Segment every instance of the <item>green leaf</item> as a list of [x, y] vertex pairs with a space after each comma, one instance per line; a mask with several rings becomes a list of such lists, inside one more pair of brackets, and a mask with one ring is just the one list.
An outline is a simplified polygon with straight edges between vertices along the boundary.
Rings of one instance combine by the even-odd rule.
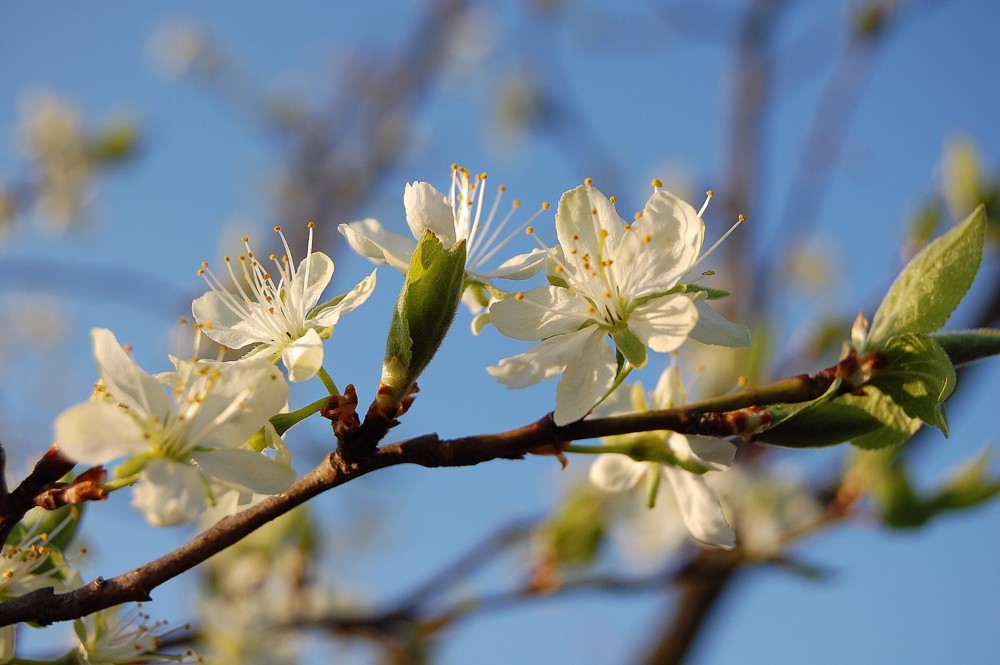
[[554, 517], [544, 528], [544, 534], [560, 564], [583, 565], [593, 562], [597, 556], [606, 536], [606, 524], [607, 516], [603, 497], [587, 482], [577, 487], [566, 499]]
[[907, 415], [921, 420], [930, 425], [939, 428], [947, 437], [948, 427], [944, 412], [944, 402], [953, 392], [956, 381], [955, 371], [948, 355], [935, 340], [925, 335], [909, 333], [893, 337], [884, 342], [881, 350], [885, 357], [884, 367], [876, 372], [868, 386], [875, 386], [891, 397], [892, 401], [904, 410]]
[[966, 365], [981, 359], [1000, 354], [1000, 330], [992, 329], [974, 329], [952, 332], [936, 333], [930, 336], [944, 349], [955, 367]]
[[985, 210], [981, 205], [967, 219], [926, 247], [911, 260], [890, 287], [874, 316], [867, 344], [868, 348], [876, 348], [891, 337], [907, 332], [928, 333], [938, 330], [948, 319], [972, 284], [981, 262], [986, 224]]
[[883, 423], [860, 406], [847, 403], [836, 397], [842, 382], [838, 378], [823, 396], [809, 402], [792, 404], [777, 404], [768, 408], [775, 422], [773, 426], [755, 437], [755, 441], [787, 447], [800, 448], [829, 446], [847, 441], [882, 427]]
[[852, 438], [851, 442], [854, 446], [869, 450], [879, 449], [898, 445], [906, 441], [918, 431], [922, 424], [920, 419], [908, 415], [903, 408], [894, 402], [892, 398], [881, 391], [875, 386], [867, 385], [863, 388], [865, 395], [845, 395], [838, 398], [842, 403], [860, 408], [881, 422], [883, 426], [867, 434]]

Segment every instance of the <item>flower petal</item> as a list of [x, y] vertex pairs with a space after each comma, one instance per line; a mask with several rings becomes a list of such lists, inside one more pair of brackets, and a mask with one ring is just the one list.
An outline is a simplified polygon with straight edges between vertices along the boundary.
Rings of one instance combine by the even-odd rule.
[[151, 415], [164, 419], [173, 407], [162, 383], [139, 367], [126, 353], [110, 330], [95, 327], [92, 331], [93, 347], [98, 373], [111, 396], [121, 403], [135, 410], [141, 415]]
[[503, 334], [514, 338], [528, 341], [549, 338], [553, 336], [578, 330], [591, 319], [588, 309], [591, 305], [586, 299], [573, 293], [568, 289], [550, 286], [537, 288], [495, 303], [490, 308], [490, 315], [493, 325]]
[[682, 518], [692, 536], [703, 543], [725, 549], [735, 548], [735, 535], [726, 520], [719, 501], [702, 476], [669, 466], [662, 466], [663, 473], [673, 488]]
[[80, 463], [91, 465], [104, 464], [118, 457], [144, 452], [148, 447], [143, 438], [143, 431], [136, 421], [119, 407], [107, 402], [86, 402], [72, 407], [60, 414], [54, 423], [55, 443], [66, 456]]
[[294, 274], [291, 284], [284, 285], [287, 292], [281, 295], [296, 306], [293, 309], [304, 319], [310, 310], [319, 302], [323, 292], [331, 280], [335, 270], [333, 260], [323, 252], [314, 252], [302, 260]]
[[133, 505], [142, 512], [150, 523], [159, 526], [166, 526], [182, 524], [195, 518], [205, 509], [206, 501], [203, 478], [201, 472], [191, 465], [162, 459], [153, 459], [145, 467], [142, 474], [143, 482], [133, 489]]
[[445, 249], [452, 247], [457, 241], [456, 235], [455, 212], [445, 196], [430, 184], [425, 182], [407, 183], [404, 192], [404, 206], [407, 223], [418, 242], [429, 229], [441, 242]]
[[323, 345], [322, 340], [316, 330], [309, 328], [306, 333], [282, 349], [282, 360], [288, 371], [289, 381], [298, 382], [306, 380], [315, 376], [322, 364], [323, 358]]
[[528, 253], [517, 255], [506, 261], [493, 271], [482, 273], [475, 273], [480, 277], [486, 279], [503, 279], [522, 280], [530, 278], [538, 274], [545, 265], [548, 254], [545, 250], [535, 249]]
[[348, 292], [338, 301], [331, 305], [322, 308], [311, 317], [319, 326], [324, 327], [332, 326], [339, 322], [340, 316], [352, 311], [364, 303], [373, 293], [376, 283], [376, 271], [375, 270]]
[[225, 297], [214, 291], [209, 291], [192, 302], [192, 314], [201, 327], [203, 333], [212, 340], [230, 349], [240, 349], [251, 344], [266, 344], [272, 341], [273, 333], [257, 322], [265, 317], [253, 315], [260, 312], [261, 306], [256, 303], [244, 303], [245, 311], [237, 312]]
[[654, 408], [661, 409], [669, 409], [679, 407], [687, 403], [686, 392], [682, 381], [679, 367], [671, 363], [662, 373], [651, 396]]
[[210, 477], [245, 488], [254, 492], [264, 494], [275, 494], [286, 491], [295, 480], [296, 474], [293, 468], [254, 451], [242, 449], [219, 450], [196, 452], [192, 456], [205, 473]]
[[664, 353], [672, 351], [679, 347], [687, 338], [697, 322], [698, 312], [694, 304], [689, 297], [680, 294], [655, 298], [636, 307], [628, 317], [628, 328], [650, 348], [658, 352]]
[[408, 270], [412, 254], [417, 244], [413, 239], [387, 230], [375, 219], [369, 218], [360, 221], [339, 225], [338, 229], [355, 251], [378, 264], [388, 264], [393, 268], [405, 274]]
[[557, 388], [556, 407], [553, 418], [556, 425], [563, 425], [583, 418], [607, 393], [616, 377], [617, 365], [614, 353], [603, 332], [595, 327], [561, 336], [572, 338], [572, 344], [564, 344], [562, 348], [563, 358], [566, 367]]
[[709, 470], [724, 471], [732, 464], [737, 448], [731, 443], [723, 439], [698, 435], [685, 435], [671, 431], [667, 439], [667, 444], [675, 455], [682, 461], [693, 461]]
[[630, 489], [635, 486], [646, 473], [647, 463], [639, 462], [623, 454], [611, 453], [597, 455], [589, 470], [589, 478], [593, 484], [604, 491], [617, 493]]
[[577, 248], [579, 256], [586, 254], [595, 257], [607, 254], [605, 247], [617, 248], [626, 233], [625, 224], [608, 198], [595, 188], [582, 185], [563, 194], [557, 207], [556, 224], [558, 240], [564, 251], [573, 248]]
[[[289, 390], [282, 374], [273, 364], [263, 358], [253, 358], [236, 362], [219, 363], [215, 365], [222, 374], [202, 399], [188, 431], [189, 445], [204, 448], [239, 448], [266, 423], [269, 418], [280, 411], [287, 402]], [[197, 385], [191, 385], [188, 390], [196, 391], [202, 389]]]
[[746, 326], [729, 321], [719, 314], [705, 300], [696, 300], [695, 305], [698, 312], [698, 322], [690, 333], [690, 337], [701, 343], [730, 347], [749, 347], [751, 343], [750, 333]]

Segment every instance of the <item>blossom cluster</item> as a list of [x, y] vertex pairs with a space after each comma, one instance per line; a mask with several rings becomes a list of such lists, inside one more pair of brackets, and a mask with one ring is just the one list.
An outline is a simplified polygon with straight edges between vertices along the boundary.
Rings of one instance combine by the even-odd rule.
[[[339, 226], [349, 246], [371, 261], [401, 271], [408, 279], [396, 307], [382, 377], [404, 376], [397, 392], [404, 399], [450, 325], [460, 298], [473, 310], [472, 332], [479, 334], [490, 324], [503, 335], [535, 345], [486, 369], [505, 386], [519, 389], [559, 375], [552, 417], [560, 427], [589, 416], [679, 407], [686, 401], [677, 368], [671, 363], [648, 400], [639, 384], [629, 390], [624, 378], [648, 363], [648, 352], [672, 353], [689, 339], [730, 346], [749, 344], [748, 330], [716, 314], [707, 301], [725, 293], [697, 285], [706, 226], [699, 211], [657, 182], [642, 211], [628, 224], [617, 212], [616, 203], [588, 182], [562, 194], [554, 214], [555, 244], [546, 243], [548, 203], [509, 229], [521, 206], [517, 200], [502, 208], [503, 188], [489, 201], [485, 177], [454, 165], [447, 195], [425, 181], [406, 184], [402, 201], [411, 237], [395, 233], [371, 218]], [[90, 478], [99, 478], [101, 496], [132, 486], [133, 505], [155, 526], [178, 525], [205, 515], [217, 519], [261, 497], [286, 492], [297, 479], [285, 433], [297, 422], [316, 414], [341, 393], [324, 363], [324, 350], [341, 318], [364, 304], [375, 290], [377, 269], [340, 295], [323, 300], [334, 273], [334, 260], [313, 248], [314, 224], [309, 223], [307, 251], [298, 262], [280, 226], [274, 228], [282, 253], [256, 254], [246, 236], [242, 255], [224, 258], [221, 272], [204, 262], [198, 272], [209, 288], [191, 306], [197, 335], [237, 353], [208, 358], [171, 356], [168, 372], [147, 373], [110, 329], [93, 329], [92, 342], [98, 380], [91, 398], [64, 411], [55, 422], [55, 446], [63, 456], [92, 467]], [[683, 522], [694, 539], [716, 547], [733, 547], [735, 536], [703, 475], [728, 468], [736, 448], [726, 440], [668, 432], [607, 438], [590, 472], [594, 483], [607, 491], [624, 491], [646, 476], [656, 487], [662, 477], [672, 487]], [[154, 662], [161, 658], [157, 633], [140, 611], [114, 608], [77, 622], [78, 662]], [[0, 594], [11, 598], [44, 586], [64, 586], [76, 577], [58, 550], [40, 546], [29, 532], [3, 551], [10, 570], [0, 582]], [[290, 385], [316, 378], [323, 386], [321, 397], [300, 408], [290, 404]], [[504, 257], [501, 252], [525, 232], [541, 247]], [[541, 275], [547, 283], [520, 291], [504, 291], [499, 280], [529, 280]], [[3, 658], [12, 657], [13, 633], [0, 634]], [[389, 405], [389, 420], [404, 412], [408, 403]]]

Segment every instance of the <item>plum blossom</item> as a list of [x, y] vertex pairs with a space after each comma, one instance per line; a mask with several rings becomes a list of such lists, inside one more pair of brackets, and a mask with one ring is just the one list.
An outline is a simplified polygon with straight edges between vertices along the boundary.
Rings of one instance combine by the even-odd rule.
[[149, 522], [159, 525], [182, 524], [198, 515], [219, 489], [233, 486], [271, 495], [285, 490], [295, 478], [294, 469], [243, 446], [286, 404], [289, 388], [280, 371], [264, 358], [254, 358], [228, 363], [205, 361], [177, 361], [177, 371], [158, 376], [149, 375], [134, 362], [109, 329], [95, 329], [92, 333], [96, 364], [101, 381], [96, 390], [96, 399], [73, 407], [62, 413], [55, 422], [56, 444], [66, 456], [86, 464], [97, 465], [126, 457], [118, 472], [126, 477], [137, 474], [142, 483], [135, 491], [134, 504], [144, 512]]
[[[623, 454], [607, 453], [599, 455], [590, 468], [590, 480], [604, 491], [619, 492], [634, 488], [643, 477], [651, 477], [655, 488], [662, 476], [672, 488], [680, 515], [691, 536], [705, 544], [729, 550], [735, 546], [735, 536], [726, 519], [718, 499], [703, 477], [706, 472], [726, 470], [732, 463], [736, 447], [725, 440], [697, 435], [685, 435], [675, 432], [661, 431], [608, 437], [604, 440], [609, 444], [625, 444], [642, 441], [646, 447], [655, 442], [663, 446], [663, 457], [666, 461], [638, 461]], [[632, 411], [672, 408], [683, 405], [686, 399], [678, 368], [671, 365], [661, 376], [648, 404], [641, 384], [634, 384], [631, 395]]]
[[138, 605], [127, 608], [121, 605], [88, 615], [74, 621], [74, 631], [79, 643], [76, 651], [77, 661], [80, 665], [137, 665], [147, 663], [181, 663], [194, 654], [175, 655], [158, 652], [165, 633], [165, 624], [159, 623], [149, 624], [150, 617], [142, 612]]
[[310, 222], [306, 257], [296, 267], [289, 247], [280, 227], [274, 227], [284, 244], [285, 255], [280, 258], [273, 254], [268, 257], [274, 265], [276, 279], [255, 256], [246, 237], [242, 238], [248, 254], [237, 257], [241, 269], [234, 270], [230, 256], [224, 258], [230, 278], [238, 291], [230, 292], [205, 263], [199, 271], [211, 290], [192, 303], [193, 315], [209, 338], [231, 349], [239, 349], [253, 345], [252, 353], [261, 353], [273, 360], [280, 358], [288, 371], [289, 380], [296, 382], [307, 380], [317, 374], [323, 362], [323, 340], [329, 338], [341, 315], [351, 312], [366, 301], [374, 290], [376, 279], [374, 271], [347, 293], [319, 305], [320, 298], [334, 274], [334, 263], [325, 253], [312, 251], [314, 224]]
[[489, 321], [488, 313], [483, 310], [497, 295], [491, 280], [496, 278], [522, 280], [538, 274], [544, 266], [546, 253], [538, 249], [513, 257], [492, 270], [484, 270], [484, 266], [539, 214], [547, 205], [523, 222], [516, 230], [501, 237], [504, 229], [521, 205], [516, 200], [504, 215], [499, 212], [501, 199], [506, 189], [502, 185], [492, 204], [484, 211], [486, 173], [473, 176], [467, 169], [452, 164], [452, 184], [447, 197], [427, 182], [407, 183], [404, 192], [404, 205], [406, 220], [413, 238], [389, 231], [373, 218], [340, 225], [339, 229], [354, 250], [378, 264], [387, 264], [405, 274], [418, 241], [429, 231], [435, 235], [446, 250], [463, 240], [467, 242], [467, 251], [464, 301], [477, 317], [473, 324], [473, 331], [478, 333]]
[[633, 367], [642, 367], [647, 361], [647, 348], [663, 353], [677, 349], [690, 335], [715, 344], [744, 345], [750, 341], [745, 328], [732, 324], [697, 301], [700, 294], [678, 285], [700, 260], [705, 228], [699, 212], [654, 181], [654, 191], [634, 223], [626, 224], [617, 213], [613, 202], [588, 183], [567, 192], [560, 199], [555, 219], [559, 245], [552, 253], [551, 285], [530, 290], [491, 305], [491, 321], [500, 332], [515, 339], [540, 342], [522, 354], [504, 360], [487, 371], [510, 388], [521, 388], [560, 374], [554, 420], [561, 425], [580, 419], [608, 394], [619, 371], [615, 348]]

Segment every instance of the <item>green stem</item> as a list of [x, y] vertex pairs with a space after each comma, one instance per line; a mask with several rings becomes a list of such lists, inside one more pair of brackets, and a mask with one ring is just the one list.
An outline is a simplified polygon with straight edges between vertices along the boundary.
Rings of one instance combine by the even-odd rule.
[[329, 403], [329, 397], [325, 396], [297, 410], [286, 413], [280, 413], [270, 418], [270, 421], [277, 431], [279, 435], [283, 434], [294, 425], [310, 416], [321, 411]]
[[318, 371], [317, 374], [320, 379], [321, 380], [331, 396], [338, 396], [340, 393], [335, 383], [325, 369], [321, 366]]
[[104, 483], [101, 488], [109, 493], [132, 485], [137, 482], [141, 477], [137, 474], [133, 474], [122, 478], [117, 478]]
[[563, 448], [563, 452], [594, 455], [609, 453], [616, 453], [629, 455], [635, 452], [635, 446], [631, 444], [616, 444], [596, 446], [569, 444]]

